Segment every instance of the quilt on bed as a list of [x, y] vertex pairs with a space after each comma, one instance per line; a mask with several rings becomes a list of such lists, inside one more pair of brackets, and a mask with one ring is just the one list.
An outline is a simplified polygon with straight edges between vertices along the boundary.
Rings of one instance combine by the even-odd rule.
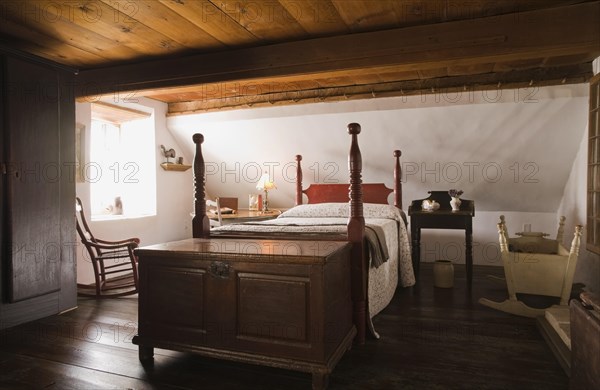
[[[369, 250], [368, 304], [369, 320], [373, 317], [390, 303], [399, 281], [401, 286], [406, 287], [414, 285], [415, 279], [412, 265], [410, 245], [405, 223], [405, 214], [394, 206], [375, 204], [363, 204], [363, 214], [365, 218], [365, 233]], [[238, 232], [275, 233], [296, 234], [313, 234], [317, 235], [330, 234], [345, 234], [347, 230], [347, 223], [349, 215], [349, 208], [347, 203], [323, 203], [297, 206], [284, 212], [276, 219], [265, 221], [226, 225], [215, 229], [219, 231]], [[373, 334], [378, 337], [370, 320], [369, 327]]]

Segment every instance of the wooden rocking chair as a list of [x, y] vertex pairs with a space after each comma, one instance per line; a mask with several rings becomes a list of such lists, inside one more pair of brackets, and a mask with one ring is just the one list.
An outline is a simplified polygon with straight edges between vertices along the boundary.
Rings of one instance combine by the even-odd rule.
[[80, 199], [76, 197], [76, 218], [77, 228], [81, 241], [90, 257], [94, 272], [95, 284], [77, 284], [79, 296], [102, 298], [111, 298], [136, 294], [138, 290], [137, 258], [134, 253], [140, 242], [139, 238], [132, 238], [116, 241], [108, 241], [95, 238], [88, 226]]
[[501, 303], [484, 298], [479, 299], [479, 303], [494, 309], [521, 316], [534, 318], [543, 315], [546, 309], [534, 308], [529, 306], [517, 298], [517, 294], [529, 294], [556, 297], [560, 297], [560, 304], [552, 306], [568, 307], [572, 284], [580, 247], [580, 240], [582, 232], [582, 225], [576, 226], [573, 240], [569, 252], [562, 245], [564, 217], [560, 219], [556, 240], [546, 239], [547, 233], [519, 233], [523, 237], [509, 239], [505, 222], [503, 215], [497, 225], [499, 234], [500, 248], [504, 269], [509, 298]]

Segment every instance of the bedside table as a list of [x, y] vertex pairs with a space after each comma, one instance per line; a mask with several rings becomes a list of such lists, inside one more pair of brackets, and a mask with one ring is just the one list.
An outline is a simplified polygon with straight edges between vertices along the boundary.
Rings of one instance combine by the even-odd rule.
[[440, 205], [440, 209], [433, 211], [423, 210], [422, 205], [423, 199], [412, 201], [408, 211], [410, 219], [412, 246], [412, 261], [415, 274], [418, 276], [420, 261], [420, 249], [421, 229], [425, 228], [436, 229], [465, 229], [465, 257], [467, 280], [467, 286], [470, 290], [472, 283], [472, 267], [473, 263], [472, 242], [472, 220], [475, 214], [474, 201], [463, 199], [458, 211], [452, 211], [449, 203], [451, 198], [447, 191], [429, 191], [430, 195], [427, 199], [437, 201]]

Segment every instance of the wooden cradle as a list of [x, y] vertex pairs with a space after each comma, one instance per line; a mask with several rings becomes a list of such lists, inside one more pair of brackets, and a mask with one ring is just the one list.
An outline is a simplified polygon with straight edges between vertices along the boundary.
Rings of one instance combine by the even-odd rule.
[[525, 235], [519, 238], [509, 238], [504, 217], [500, 216], [500, 221], [497, 225], [498, 229], [501, 255], [503, 263], [509, 298], [501, 302], [496, 302], [482, 297], [479, 302], [486, 306], [509, 313], [532, 318], [544, 315], [545, 309], [533, 308], [518, 299], [517, 294], [527, 294], [547, 296], [560, 298], [559, 306], [567, 307], [570, 295], [579, 252], [582, 229], [581, 225], [576, 226], [570, 250], [569, 252], [562, 244], [563, 235], [564, 217], [560, 219], [556, 240], [545, 239], [542, 234]]

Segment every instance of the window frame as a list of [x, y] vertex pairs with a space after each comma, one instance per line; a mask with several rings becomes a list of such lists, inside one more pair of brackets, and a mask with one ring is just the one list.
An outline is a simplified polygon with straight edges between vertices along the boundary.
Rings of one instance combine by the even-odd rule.
[[588, 130], [587, 187], [586, 198], [587, 196], [586, 222], [587, 226], [586, 243], [586, 250], [600, 255], [600, 74], [596, 74], [590, 81], [589, 107]]
[[[151, 121], [154, 116], [154, 109], [148, 112], [101, 102], [91, 103], [90, 145], [94, 140], [94, 135], [95, 123], [97, 122], [101, 125], [106, 125], [115, 127], [119, 133], [119, 140], [123, 135], [122, 131], [132, 131], [123, 128], [124, 125], [128, 125], [132, 122], [147, 120]], [[90, 182], [90, 201], [92, 202], [91, 213], [91, 220], [95, 222], [100, 221], [123, 220], [136, 219], [156, 216], [157, 212], [157, 208], [156, 177], [154, 177], [154, 195], [153, 193], [154, 205], [152, 211], [117, 214], [107, 213], [98, 213], [97, 204], [93, 203], [94, 195], [94, 183]], [[113, 165], [109, 166], [105, 172], [119, 182], [125, 180], [139, 179], [131, 177], [132, 171], [126, 167], [131, 162], [123, 163], [117, 160]], [[149, 161], [142, 165], [148, 167], [154, 167], [154, 176], [156, 176], [156, 162], [153, 157], [151, 162]], [[155, 123], [151, 126], [154, 140], [155, 130]], [[90, 146], [90, 160], [93, 155], [93, 146]], [[138, 183], [128, 182], [132, 185]], [[104, 171], [100, 168], [100, 172]]]

